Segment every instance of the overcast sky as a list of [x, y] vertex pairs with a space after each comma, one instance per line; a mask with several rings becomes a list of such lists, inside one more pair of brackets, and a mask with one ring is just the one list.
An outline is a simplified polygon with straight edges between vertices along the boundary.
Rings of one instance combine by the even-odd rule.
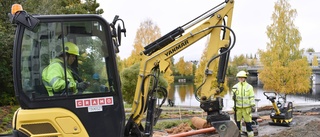
[[[119, 15], [125, 22], [127, 33], [127, 37], [122, 37], [122, 42], [119, 55], [123, 59], [129, 56], [133, 48], [133, 44], [136, 32], [139, 27], [140, 23], [150, 18], [160, 29], [162, 35], [164, 35], [176, 28], [183, 25], [198, 16], [222, 2], [224, 0], [97, 0], [104, 12], [103, 17], [110, 23], [115, 15]], [[256, 54], [258, 49], [265, 49], [268, 38], [266, 34], [266, 27], [272, 23], [271, 16], [274, 11], [274, 5], [277, 0], [235, 0], [235, 4], [233, 14], [232, 28], [236, 35], [236, 44], [231, 52], [231, 56], [243, 54]], [[289, 0], [292, 9], [296, 9], [298, 14], [294, 22], [301, 34], [302, 40], [300, 44], [300, 48], [313, 48], [316, 52], [320, 52], [320, 15], [319, 17], [320, 9], [320, 0]], [[192, 46], [175, 56], [176, 60], [184, 55], [184, 61], [199, 60], [207, 38], [204, 39], [192, 45]]]

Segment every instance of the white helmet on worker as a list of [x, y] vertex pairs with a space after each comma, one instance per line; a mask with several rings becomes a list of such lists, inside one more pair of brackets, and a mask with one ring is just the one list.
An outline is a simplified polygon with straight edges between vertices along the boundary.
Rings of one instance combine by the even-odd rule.
[[236, 76], [238, 78], [247, 78], [247, 72], [243, 71], [239, 71]]

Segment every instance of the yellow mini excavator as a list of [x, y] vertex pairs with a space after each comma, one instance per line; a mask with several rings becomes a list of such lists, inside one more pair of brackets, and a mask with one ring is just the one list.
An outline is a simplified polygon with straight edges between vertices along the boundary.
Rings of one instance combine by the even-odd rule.
[[[13, 119], [13, 134], [7, 136], [22, 137], [108, 137], [133, 136], [153, 136], [153, 128], [162, 111], [161, 107], [163, 103], [157, 104], [158, 100], [156, 94], [162, 94], [166, 98], [167, 93], [166, 89], [158, 86], [158, 77], [160, 73], [165, 73], [170, 64], [170, 58], [187, 48], [197, 41], [206, 36], [210, 37], [208, 42], [207, 55], [208, 61], [206, 66], [204, 82], [198, 89], [196, 93], [196, 99], [200, 102], [200, 106], [207, 114], [207, 120], [218, 132], [222, 137], [234, 137], [239, 136], [239, 131], [234, 122], [231, 121], [229, 115], [223, 112], [223, 98], [219, 95], [224, 91], [223, 87], [230, 51], [235, 46], [236, 37], [231, 27], [234, 4], [234, 0], [224, 0], [223, 2], [187, 23], [178, 27], [145, 47], [141, 55], [140, 69], [130, 118], [126, 121], [119, 74], [117, 67], [116, 57], [121, 40], [121, 34], [126, 32], [124, 21], [117, 16], [110, 23], [98, 15], [89, 14], [59, 15], [31, 15], [24, 11], [20, 5], [11, 12], [11, 21], [16, 27], [14, 42], [13, 63], [13, 72], [15, 95], [21, 107], [15, 113]], [[43, 82], [41, 74], [43, 70], [54, 59], [58, 56], [65, 56], [66, 42], [72, 42], [78, 46], [80, 54], [70, 66], [65, 61], [60, 64], [65, 71], [68, 67], [72, 70], [73, 78], [78, 82], [84, 81], [97, 84], [91, 84], [85, 90], [74, 93], [68, 87], [49, 95], [46, 86], [53, 86], [54, 82]], [[61, 78], [65, 81], [65, 85], [70, 84], [66, 76]], [[211, 87], [216, 80], [216, 87]], [[100, 77], [91, 77], [95, 74]], [[143, 118], [146, 123], [142, 125]], [[214, 67], [218, 66], [216, 72]]]

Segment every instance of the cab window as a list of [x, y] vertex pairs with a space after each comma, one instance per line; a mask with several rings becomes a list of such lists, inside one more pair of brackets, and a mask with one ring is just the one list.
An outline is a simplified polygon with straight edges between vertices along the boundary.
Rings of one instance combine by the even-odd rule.
[[[24, 30], [21, 48], [21, 80], [23, 92], [31, 99], [52, 97], [55, 96], [75, 96], [81, 94], [91, 94], [113, 92], [111, 75], [108, 75], [107, 61], [108, 55], [108, 49], [106, 44], [105, 35], [102, 26], [96, 21], [81, 21], [77, 22], [49, 22], [51, 23], [41, 22], [35, 31]], [[60, 85], [68, 85], [62, 90], [55, 90], [53, 94], [49, 87], [58, 84], [53, 82], [54, 78], [46, 82], [43, 79], [43, 71], [54, 62], [56, 62], [54, 72], [47, 73], [47, 75], [60, 73], [55, 79], [59, 78], [66, 83], [60, 84]], [[71, 64], [65, 59], [69, 50], [65, 44], [67, 42], [74, 43], [78, 48], [79, 55], [75, 57], [75, 61]], [[82, 82], [86, 82], [87, 84], [84, 89], [77, 89], [77, 85]], [[75, 84], [72, 86], [68, 72], [75, 81]], [[75, 87], [75, 90], [69, 87]], [[57, 61], [59, 59], [62, 61]]]

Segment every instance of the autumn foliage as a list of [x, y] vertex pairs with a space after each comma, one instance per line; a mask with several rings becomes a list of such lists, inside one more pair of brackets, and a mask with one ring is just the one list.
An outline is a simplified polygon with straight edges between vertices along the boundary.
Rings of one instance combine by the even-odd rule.
[[286, 94], [295, 93], [304, 93], [308, 92], [310, 87], [310, 83], [311, 69], [305, 57], [302, 57], [303, 50], [299, 49], [301, 38], [299, 31], [293, 22], [297, 14], [296, 10], [291, 8], [290, 4], [285, 0], [278, 0], [275, 4], [274, 8], [274, 12], [272, 16], [273, 23], [267, 27], [267, 35], [270, 41], [267, 44], [266, 50], [259, 50], [260, 58], [261, 62], [263, 65], [263, 69], [259, 71], [259, 79], [264, 83], [264, 89], [269, 90], [273, 90], [277, 92]]
[[[123, 97], [124, 101], [130, 104], [133, 102], [135, 92], [137, 84], [137, 80], [139, 75], [140, 68], [140, 64], [142, 60], [142, 56], [145, 45], [146, 46], [159, 38], [160, 38], [161, 35], [159, 27], [152, 22], [152, 20], [148, 19], [140, 23], [140, 26], [137, 31], [136, 34], [135, 40], [133, 44], [133, 49], [130, 56], [122, 61], [119, 61], [124, 64], [122, 64], [121, 75], [122, 87]], [[169, 86], [173, 81], [174, 79], [172, 75], [172, 71], [170, 67], [165, 73], [160, 75], [159, 80], [160, 86], [165, 87], [166, 87], [168, 91], [171, 87]], [[169, 59], [170, 65], [173, 65]]]

